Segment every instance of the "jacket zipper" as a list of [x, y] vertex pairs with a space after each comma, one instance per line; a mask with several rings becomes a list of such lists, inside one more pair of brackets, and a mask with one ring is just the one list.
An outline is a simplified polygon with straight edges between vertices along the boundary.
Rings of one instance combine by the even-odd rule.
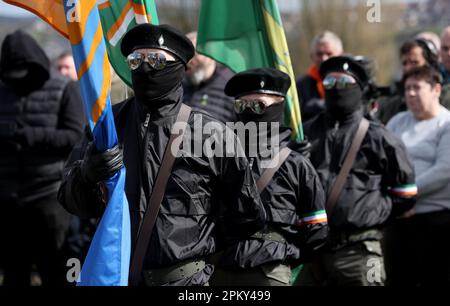
[[332, 133], [333, 139], [333, 147], [334, 145], [334, 137], [335, 137], [337, 132], [339, 129], [339, 121], [336, 121], [336, 122], [333, 129]]
[[147, 112], [146, 117], [144, 124], [144, 127], [147, 128], [150, 120], [150, 114], [148, 113]]
[[[337, 158], [337, 163], [339, 163], [339, 158], [338, 154], [332, 154], [335, 150], [336, 144], [336, 135], [339, 129], [339, 121], [336, 121], [332, 131], [331, 132], [331, 137], [332, 135], [331, 141], [330, 150], [331, 155], [330, 166], [329, 166], [331, 171], [336, 169], [338, 165], [334, 165]], [[331, 188], [337, 174], [336, 175], [336, 176], [331, 179], [331, 175], [328, 179], [329, 180], [328, 185], [330, 185], [326, 188], [330, 189], [327, 191], [329, 192]]]
[[[140, 172], [143, 189], [145, 193], [146, 203], [148, 208], [149, 195], [148, 180], [147, 164], [146, 166], [147, 160], [147, 143], [148, 133], [149, 127], [148, 129], [150, 118], [150, 113], [148, 113], [147, 112], [145, 121], [143, 125], [145, 129], [143, 139], [143, 143], [141, 147], [144, 150], [141, 154], [141, 168]], [[142, 219], [139, 225], [139, 232], [142, 225]]]

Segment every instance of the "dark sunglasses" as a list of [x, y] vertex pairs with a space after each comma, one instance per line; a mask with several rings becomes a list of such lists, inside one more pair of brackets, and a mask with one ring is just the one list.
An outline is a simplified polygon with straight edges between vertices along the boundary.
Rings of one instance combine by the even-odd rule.
[[235, 112], [239, 114], [243, 112], [246, 108], [250, 108], [254, 113], [259, 114], [263, 114], [267, 107], [265, 103], [263, 101], [255, 99], [248, 100], [246, 99], [236, 99], [234, 102], [234, 106]]
[[131, 70], [135, 70], [140, 67], [141, 64], [146, 61], [152, 68], [157, 70], [161, 70], [165, 68], [167, 64], [167, 60], [164, 54], [155, 52], [150, 52], [145, 54], [138, 52], [134, 52], [130, 54], [129, 54], [126, 60], [126, 61], [128, 65]]
[[334, 86], [338, 89], [346, 89], [354, 87], [357, 84], [355, 79], [350, 76], [345, 75], [337, 77], [331, 75], [326, 77], [325, 78], [322, 83], [323, 83], [324, 88], [328, 90], [333, 88]]

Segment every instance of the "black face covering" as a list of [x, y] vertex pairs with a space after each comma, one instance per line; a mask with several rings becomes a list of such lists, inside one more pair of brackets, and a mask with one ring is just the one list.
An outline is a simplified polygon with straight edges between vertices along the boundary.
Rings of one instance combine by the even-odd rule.
[[168, 62], [165, 68], [161, 70], [155, 70], [146, 62], [142, 63], [141, 66], [132, 72], [132, 79], [133, 87], [137, 101], [138, 101], [152, 108], [158, 108], [165, 98], [175, 89], [179, 87], [184, 76], [185, 72], [185, 65], [180, 61], [173, 62]]
[[362, 92], [361, 88], [358, 86], [346, 89], [338, 89], [334, 88], [329, 90], [325, 90], [325, 102], [327, 111], [333, 116], [337, 118], [343, 118], [351, 114], [360, 109], [361, 106]]
[[[279, 134], [279, 128], [281, 127], [282, 123], [284, 106], [284, 102], [282, 103], [273, 104], [266, 108], [264, 114], [257, 114], [253, 112], [250, 108], [246, 108], [241, 114], [237, 114], [240, 121], [241, 121], [245, 124], [249, 122], [255, 122], [257, 128], [258, 138], [253, 138], [248, 140], [244, 142], [244, 149], [247, 157], [254, 157], [257, 151], [261, 154], [261, 151], [266, 151], [271, 145], [271, 138], [277, 134]], [[279, 123], [278, 129], [276, 126], [272, 126], [273, 122]], [[265, 124], [258, 124], [262, 122], [267, 122], [266, 126]]]
[[16, 67], [2, 72], [1, 78], [7, 85], [11, 87], [20, 95], [27, 95], [31, 92], [36, 90], [41, 87], [48, 80], [49, 76], [41, 67], [34, 65], [20, 65]]

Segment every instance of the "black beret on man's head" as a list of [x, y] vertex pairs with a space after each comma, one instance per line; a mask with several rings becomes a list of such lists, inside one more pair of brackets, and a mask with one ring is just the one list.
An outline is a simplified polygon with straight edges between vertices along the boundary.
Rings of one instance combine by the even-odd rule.
[[320, 69], [320, 75], [323, 80], [326, 76], [326, 75], [332, 72], [342, 72], [353, 76], [363, 90], [368, 84], [369, 80], [369, 76], [364, 66], [352, 58], [347, 56], [337, 56], [330, 58], [321, 64]]
[[122, 40], [121, 45], [121, 52], [126, 57], [135, 50], [141, 48], [152, 48], [165, 50], [171, 52], [181, 60], [185, 64], [195, 55], [195, 49], [190, 40], [183, 34], [176, 29], [168, 25], [140, 24], [128, 31]]
[[252, 69], [241, 72], [233, 76], [228, 82], [225, 87], [225, 94], [237, 98], [248, 94], [259, 93], [271, 94], [285, 97], [290, 87], [291, 83], [289, 75], [279, 70], [272, 68], [255, 68], [257, 69]]

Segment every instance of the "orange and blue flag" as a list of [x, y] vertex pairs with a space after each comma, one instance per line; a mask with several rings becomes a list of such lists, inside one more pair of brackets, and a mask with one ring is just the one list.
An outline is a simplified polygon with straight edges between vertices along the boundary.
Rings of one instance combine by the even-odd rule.
[[[5, 0], [5, 2], [22, 7], [33, 12], [42, 18], [70, 40], [77, 70], [84, 105], [89, 120], [89, 124], [94, 136], [94, 143], [101, 152], [114, 146], [118, 143], [110, 99], [110, 90], [111, 76], [106, 44], [103, 38], [103, 32], [96, 0]], [[95, 233], [79, 277], [78, 285], [110, 285], [127, 285], [131, 250], [130, 220], [128, 202], [124, 191], [125, 177], [125, 168], [123, 168], [105, 183], [108, 190], [108, 204]], [[64, 23], [60, 17], [64, 16]]]

